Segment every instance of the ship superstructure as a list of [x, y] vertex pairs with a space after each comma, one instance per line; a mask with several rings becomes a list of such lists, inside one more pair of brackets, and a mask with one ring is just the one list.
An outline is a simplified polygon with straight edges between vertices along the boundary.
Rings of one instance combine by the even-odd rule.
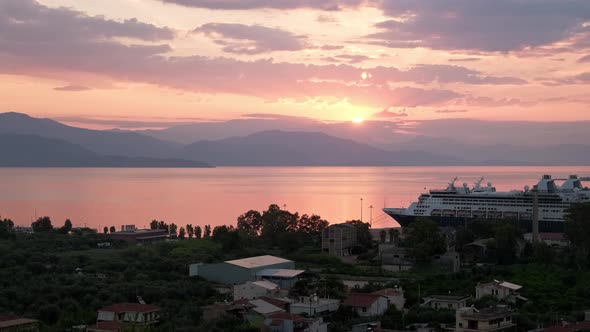
[[[582, 202], [590, 202], [590, 190], [581, 183], [589, 178], [579, 178], [575, 175], [571, 175], [566, 179], [554, 179], [549, 175], [544, 175], [532, 190], [528, 185], [522, 190], [517, 190], [506, 192], [497, 192], [490, 182], [483, 186], [483, 178], [476, 182], [471, 189], [466, 183], [459, 187], [454, 185], [458, 178], [453, 179], [445, 189], [433, 190], [420, 195], [417, 202], [412, 202], [408, 208], [384, 208], [383, 211], [395, 219], [402, 227], [408, 225], [418, 217], [430, 218], [442, 226], [460, 226], [473, 219], [510, 220], [518, 221], [530, 230], [533, 216], [533, 194], [537, 195], [538, 201], [539, 231], [544, 232], [562, 232], [566, 211], [572, 204]], [[559, 185], [554, 181], [564, 181]]]

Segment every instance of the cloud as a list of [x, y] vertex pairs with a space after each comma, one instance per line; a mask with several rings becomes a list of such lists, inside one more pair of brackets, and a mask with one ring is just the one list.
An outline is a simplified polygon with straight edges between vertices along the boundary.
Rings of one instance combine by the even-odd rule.
[[447, 60], [450, 62], [473, 62], [481, 60], [481, 58], [471, 57], [467, 57], [469, 58], [455, 58]]
[[389, 0], [380, 2], [380, 7], [391, 19], [375, 25], [380, 31], [369, 36], [368, 39], [375, 43], [394, 48], [408, 48], [421, 47], [445, 50], [465, 50], [487, 52], [507, 52], [551, 44], [569, 38], [579, 32], [590, 18], [590, 2], [586, 0], [522, 0], [518, 1], [508, 0], [456, 0], [436, 1]]
[[350, 64], [354, 64], [362, 62], [371, 59], [369, 56], [354, 54], [355, 55], [347, 54], [342, 54], [338, 55], [334, 55], [333, 57], [326, 57], [321, 60], [323, 60], [329, 62], [345, 62]]
[[338, 21], [338, 20], [335, 16], [327, 14], [319, 14], [316, 19], [317, 22], [324, 23], [337, 23]]
[[318, 47], [320, 48], [318, 49], [325, 50], [339, 50], [344, 48], [344, 46], [338, 45], [323, 45]]
[[199, 32], [215, 39], [215, 42], [223, 46], [223, 51], [230, 53], [243, 54], [257, 54], [275, 51], [294, 51], [301, 50], [307, 47], [306, 37], [302, 36], [298, 36], [288, 31], [276, 28], [272, 28], [256, 25], [248, 25], [232, 23], [208, 23], [195, 29], [194, 32]]
[[279, 9], [279, 10], [304, 8], [331, 11], [337, 11], [346, 8], [355, 8], [365, 3], [365, 0], [159, 0], [165, 3], [170, 3], [190, 7], [210, 9], [221, 10], [231, 10], [268, 9]]
[[583, 57], [577, 60], [581, 63], [590, 62], [590, 55], [587, 55]]
[[18, 46], [20, 42], [36, 42], [41, 44], [62, 43], [64, 39], [81, 41], [90, 39], [95, 40], [123, 37], [147, 41], [153, 41], [169, 40], [174, 38], [174, 31], [166, 27], [158, 27], [151, 24], [143, 23], [134, 18], [121, 21], [108, 20], [101, 16], [89, 16], [81, 12], [65, 8], [54, 9], [42, 6], [35, 0], [2, 0], [0, 4], [0, 29], [2, 36], [0, 43]]
[[437, 110], [434, 112], [439, 113], [464, 113], [469, 112], [468, 110], [460, 109], [440, 109], [442, 110]]
[[401, 110], [393, 110], [392, 107], [388, 107], [388, 108], [383, 110], [383, 111], [373, 114], [372, 117], [377, 118], [393, 118], [405, 117], [409, 116], [405, 108]]
[[55, 87], [54, 90], [59, 91], [67, 91], [74, 92], [91, 90], [91, 88], [85, 86], [79, 85], [66, 85], [68, 86]]
[[[224, 93], [256, 97], [272, 101], [287, 99], [303, 102], [320, 98], [331, 101], [346, 100], [354, 104], [373, 106], [381, 108], [388, 106], [414, 107], [420, 105], [445, 106], [465, 100], [468, 96], [442, 87], [432, 88], [420, 88], [411, 85], [435, 83], [499, 84], [523, 84], [522, 79], [491, 76], [459, 66], [433, 65], [422, 65], [406, 70], [388, 67], [361, 68], [346, 64], [309, 65], [298, 63], [276, 62], [271, 59], [252, 61], [200, 56], [170, 56], [171, 47], [167, 44], [157, 44], [160, 35], [167, 36], [168, 29], [128, 20], [123, 23], [90, 16], [65, 8], [49, 8], [32, 1], [8, 0], [0, 3], [0, 73], [64, 79], [71, 75], [79, 85], [93, 86], [92, 79], [148, 83], [198, 93]], [[213, 31], [220, 31], [230, 38], [254, 38], [259, 49], [289, 48], [275, 45], [276, 39], [258, 40], [257, 29], [226, 29], [227, 25], [204, 25]], [[124, 44], [118, 37], [132, 38], [140, 40], [136, 43]]]

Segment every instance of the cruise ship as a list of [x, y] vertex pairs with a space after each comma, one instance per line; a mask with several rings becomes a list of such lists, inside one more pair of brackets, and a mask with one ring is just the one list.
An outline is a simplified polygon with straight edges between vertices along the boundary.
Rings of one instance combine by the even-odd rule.
[[554, 179], [549, 175], [544, 175], [532, 191], [529, 186], [525, 186], [523, 190], [517, 190], [506, 192], [498, 192], [491, 182], [483, 185], [483, 177], [470, 188], [465, 182], [461, 187], [455, 186], [456, 178], [449, 183], [446, 189], [432, 190], [419, 196], [418, 201], [411, 203], [408, 208], [384, 208], [383, 211], [394, 219], [403, 227], [407, 226], [417, 218], [422, 217], [432, 219], [441, 226], [460, 226], [473, 219], [508, 220], [519, 222], [523, 227], [530, 231], [534, 217], [533, 202], [536, 193], [538, 219], [540, 232], [563, 232], [565, 216], [569, 207], [575, 203], [590, 202], [590, 188], [582, 186], [582, 180], [586, 181], [590, 178], [579, 178], [575, 175], [571, 175], [566, 179]]

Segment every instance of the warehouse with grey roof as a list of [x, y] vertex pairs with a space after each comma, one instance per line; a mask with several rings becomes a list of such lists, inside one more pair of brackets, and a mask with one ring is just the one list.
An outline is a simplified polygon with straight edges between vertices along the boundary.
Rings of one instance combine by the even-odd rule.
[[271, 269], [294, 269], [295, 265], [293, 261], [269, 255], [259, 256], [227, 261], [221, 263], [211, 264], [202, 264], [204, 263], [190, 264], [189, 276], [199, 276], [208, 280], [226, 284], [241, 284], [250, 281], [261, 279], [260, 272]]

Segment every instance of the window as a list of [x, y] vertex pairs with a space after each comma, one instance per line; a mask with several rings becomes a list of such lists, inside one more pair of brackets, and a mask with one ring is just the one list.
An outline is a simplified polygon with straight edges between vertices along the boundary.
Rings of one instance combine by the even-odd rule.
[[367, 312], [367, 308], [365, 307], [363, 307], [362, 310], [363, 313], [366, 313]]

